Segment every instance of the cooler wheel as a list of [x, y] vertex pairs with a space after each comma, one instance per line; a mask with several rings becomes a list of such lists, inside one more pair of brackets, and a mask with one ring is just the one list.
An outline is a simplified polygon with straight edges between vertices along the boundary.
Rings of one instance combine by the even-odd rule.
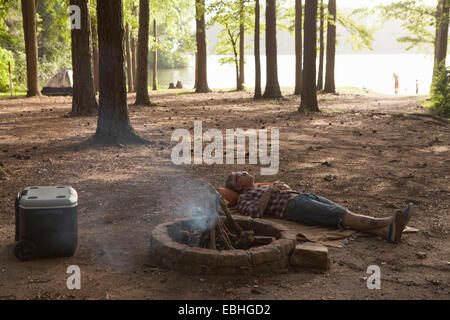
[[36, 244], [32, 241], [28, 240], [21, 240], [16, 244], [15, 249], [15, 254], [18, 259], [22, 261], [28, 261], [36, 257], [37, 253], [37, 248]]

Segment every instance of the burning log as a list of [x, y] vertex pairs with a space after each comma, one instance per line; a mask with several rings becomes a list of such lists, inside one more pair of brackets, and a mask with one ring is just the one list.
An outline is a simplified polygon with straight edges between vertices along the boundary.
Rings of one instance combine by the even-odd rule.
[[[207, 197], [206, 214], [206, 222], [205, 220], [206, 229], [198, 236], [197, 246], [215, 250], [218, 249], [226, 249], [231, 250], [237, 248], [242, 248], [242, 249], [251, 247], [254, 240], [254, 233], [252, 230], [248, 231], [244, 231], [240, 225], [234, 220], [226, 203], [218, 192], [209, 184], [210, 197]], [[232, 232], [220, 217], [219, 209], [221, 209], [224, 213], [229, 226], [233, 231]]]

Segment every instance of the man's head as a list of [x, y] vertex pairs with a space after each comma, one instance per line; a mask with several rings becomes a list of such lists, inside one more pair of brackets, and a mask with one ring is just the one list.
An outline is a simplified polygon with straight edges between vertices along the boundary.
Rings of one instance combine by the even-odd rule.
[[254, 177], [249, 174], [245, 171], [241, 172], [235, 172], [229, 175], [226, 181], [226, 188], [230, 189], [236, 192], [241, 193], [254, 187]]

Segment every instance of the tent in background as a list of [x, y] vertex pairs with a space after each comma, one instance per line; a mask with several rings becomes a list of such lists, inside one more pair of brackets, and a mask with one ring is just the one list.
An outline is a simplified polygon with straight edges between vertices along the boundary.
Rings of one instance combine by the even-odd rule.
[[43, 95], [52, 96], [58, 96], [73, 95], [73, 74], [72, 70], [66, 70], [68, 69], [60, 71], [56, 74], [49, 80], [47, 82], [43, 88], [41, 92]]

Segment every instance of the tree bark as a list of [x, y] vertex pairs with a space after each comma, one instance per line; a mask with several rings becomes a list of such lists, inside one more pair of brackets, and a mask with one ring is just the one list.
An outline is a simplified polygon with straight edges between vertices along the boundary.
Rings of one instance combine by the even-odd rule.
[[91, 21], [91, 30], [92, 46], [93, 72], [94, 90], [96, 93], [99, 89], [99, 65], [98, 44], [97, 26]]
[[126, 80], [124, 66], [124, 53], [123, 42], [124, 34], [122, 1], [98, 0], [97, 7], [99, 46], [99, 53], [101, 57], [99, 66], [100, 78], [99, 113], [96, 133], [91, 140], [94, 143], [110, 145], [117, 145], [139, 143], [148, 143], [148, 141], [138, 136], [135, 132], [130, 123], [127, 104]]
[[[137, 79], [137, 41], [133, 34], [132, 30], [130, 30], [131, 36], [131, 42], [132, 58], [133, 80], [134, 92], [136, 91]], [[135, 5], [133, 5], [132, 8], [132, 12], [135, 17], [137, 14], [137, 9]]]
[[33, 0], [21, 0], [22, 10], [23, 24], [25, 47], [26, 58], [27, 68], [27, 97], [41, 96], [39, 89], [38, 64], [38, 53], [36, 33], [36, 7], [37, 3]]
[[205, 0], [196, 0], [196, 31], [197, 53], [197, 59], [196, 70], [197, 74], [196, 93], [205, 93], [210, 92], [207, 80], [207, 53], [206, 38], [205, 15]]
[[125, 42], [126, 46], [127, 70], [127, 74], [128, 92], [134, 92], [133, 73], [133, 69], [131, 52], [130, 35], [130, 30], [128, 22], [126, 25], [126, 31]]
[[[155, 47], [153, 50], [153, 90], [155, 90], [156, 91], [158, 86], [157, 85], [157, 48]], [[153, 24], [153, 28], [154, 42], [155, 46], [156, 46], [157, 38], [157, 26], [156, 19], [154, 19]]]
[[441, 64], [446, 65], [446, 61], [448, 42], [449, 18], [449, 3], [445, 0], [439, 0], [438, 2], [436, 16], [436, 26], [435, 49], [434, 60], [433, 75], [433, 79], [438, 75]]
[[132, 62], [133, 76], [133, 80], [134, 92], [136, 92], [137, 80], [137, 41], [135, 37], [132, 37], [131, 50], [132, 48]]
[[277, 56], [277, 50], [276, 27], [276, 0], [266, 0], [266, 49], [267, 71], [267, 77], [266, 86], [264, 94], [264, 98], [280, 98], [282, 97], [278, 79]]
[[245, 77], [245, 73], [244, 69], [245, 65], [245, 37], [244, 16], [244, 0], [240, 0], [240, 23], [239, 44], [239, 79], [238, 83], [237, 90], [242, 90], [244, 89]]
[[198, 53], [196, 50], [195, 55], [195, 70], [194, 75], [195, 73], [194, 89], [196, 89], [198, 84]]
[[254, 44], [255, 66], [255, 88], [254, 99], [259, 99], [262, 97], [261, 82], [261, 70], [260, 47], [260, 4], [259, 0], [256, 0], [255, 7], [255, 25]]
[[81, 29], [71, 29], [71, 37], [73, 81], [72, 116], [85, 116], [92, 115], [97, 113], [97, 104], [95, 92], [92, 68], [91, 39], [90, 8], [89, 0], [70, 0], [70, 5], [77, 5], [80, 9]]
[[320, 25], [319, 29], [320, 37], [319, 41], [320, 45], [319, 67], [318, 75], [318, 79], [317, 90], [322, 92], [323, 88], [324, 66], [324, 13], [324, 5], [323, 0], [321, 0], [320, 3]]
[[305, 15], [304, 30], [305, 34], [304, 39], [304, 55], [303, 78], [303, 88], [301, 96], [301, 104], [299, 110], [301, 112], [319, 112], [317, 98], [316, 69], [317, 47], [317, 0], [305, 0]]
[[296, 0], [295, 15], [295, 44], [296, 66], [295, 91], [294, 92], [295, 95], [300, 95], [302, 91], [302, 67], [303, 69], [302, 62], [303, 58], [302, 29], [302, 10], [303, 12], [302, 4], [302, 0]]
[[149, 0], [140, 0], [139, 15], [138, 49], [137, 52], [137, 77], [136, 94], [136, 98], [135, 105], [151, 105], [149, 97], [148, 88], [148, 53], [149, 31]]
[[329, 93], [336, 93], [335, 84], [335, 64], [336, 42], [336, 0], [329, 0], [328, 9], [329, 13], [327, 31], [326, 71], [324, 92]]

